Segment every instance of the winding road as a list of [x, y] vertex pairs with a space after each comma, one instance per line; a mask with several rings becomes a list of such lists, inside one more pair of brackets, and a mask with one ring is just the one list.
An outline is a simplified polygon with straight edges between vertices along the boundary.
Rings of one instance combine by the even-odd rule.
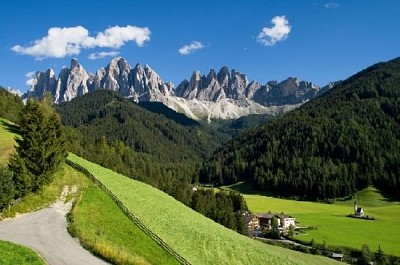
[[0, 239], [27, 246], [39, 252], [41, 256], [45, 259], [48, 264], [53, 265], [94, 265], [109, 264], [96, 257], [82, 247], [77, 240], [71, 237], [67, 230], [67, 226], [66, 213], [70, 210], [70, 205], [59, 201], [47, 208], [28, 214], [18, 216], [12, 219], [8, 219], [0, 222]]

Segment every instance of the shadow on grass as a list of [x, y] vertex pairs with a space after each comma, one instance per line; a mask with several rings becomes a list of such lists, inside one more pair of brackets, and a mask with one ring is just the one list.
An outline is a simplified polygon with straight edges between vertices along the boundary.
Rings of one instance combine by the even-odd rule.
[[242, 194], [253, 195], [257, 195], [271, 197], [286, 199], [299, 200], [297, 197], [291, 197], [283, 196], [283, 195], [276, 192], [270, 191], [265, 191], [257, 190], [257, 188], [253, 184], [249, 182], [242, 181], [228, 186], [220, 186], [219, 188], [223, 190], [229, 190], [236, 191]]
[[4, 127], [6, 131], [10, 132], [11, 133], [18, 134], [20, 133], [19, 128], [20, 127], [6, 120], [0, 119], [0, 125]]
[[396, 195], [389, 193], [388, 193], [384, 191], [376, 191], [374, 192], [380, 193], [383, 197], [382, 201], [393, 203], [400, 204], [400, 195]]

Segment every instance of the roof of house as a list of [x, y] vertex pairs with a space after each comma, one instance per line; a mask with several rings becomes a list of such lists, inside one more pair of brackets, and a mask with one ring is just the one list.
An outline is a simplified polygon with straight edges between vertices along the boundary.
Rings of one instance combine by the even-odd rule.
[[295, 218], [289, 215], [281, 214], [276, 214], [278, 215], [274, 215], [281, 219], [286, 218]]
[[245, 218], [247, 223], [248, 223], [255, 217], [257, 216], [253, 214], [249, 214], [248, 216], [247, 214]]
[[276, 215], [274, 214], [258, 214], [257, 216], [258, 218], [267, 219], [271, 219]]

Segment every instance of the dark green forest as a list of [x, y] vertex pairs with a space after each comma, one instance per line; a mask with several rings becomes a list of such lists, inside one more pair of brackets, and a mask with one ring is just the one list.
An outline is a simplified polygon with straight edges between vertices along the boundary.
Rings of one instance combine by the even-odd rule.
[[274, 120], [261, 127], [243, 134], [221, 147], [202, 165], [199, 175], [199, 182], [222, 184], [230, 184], [243, 180], [252, 183], [255, 189], [273, 192], [281, 196], [322, 200], [349, 195], [369, 185], [374, 185], [389, 194], [399, 196], [400, 184], [400, 57], [391, 61], [374, 65], [349, 78], [326, 93], [282, 117]]
[[0, 86], [0, 117], [4, 118], [10, 121], [15, 123], [17, 120], [19, 116], [19, 114], [22, 110], [24, 105], [20, 97], [11, 93], [4, 88]]

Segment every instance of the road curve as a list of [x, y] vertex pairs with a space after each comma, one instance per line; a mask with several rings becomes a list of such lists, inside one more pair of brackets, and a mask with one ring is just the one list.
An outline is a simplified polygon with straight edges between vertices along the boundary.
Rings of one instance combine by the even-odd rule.
[[109, 264], [94, 256], [80, 245], [77, 240], [71, 237], [67, 230], [67, 222], [64, 209], [57, 207], [57, 205], [31, 213], [19, 216], [15, 218], [5, 220], [0, 222], [0, 239], [31, 247], [40, 253], [49, 265], [96, 265]]

